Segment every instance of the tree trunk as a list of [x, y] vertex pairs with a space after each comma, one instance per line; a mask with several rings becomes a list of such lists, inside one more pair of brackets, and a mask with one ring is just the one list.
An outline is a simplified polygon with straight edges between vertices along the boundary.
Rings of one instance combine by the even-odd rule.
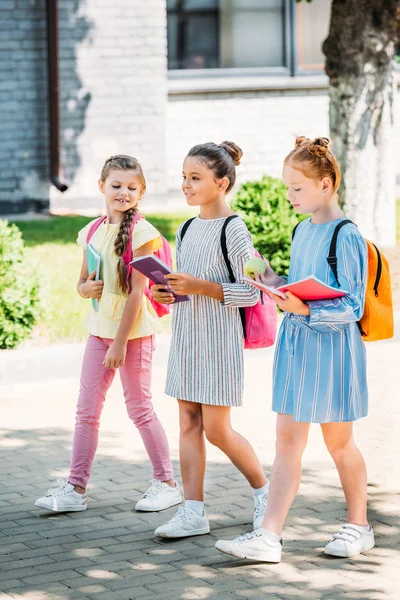
[[346, 215], [357, 223], [366, 237], [383, 246], [394, 246], [396, 242], [395, 158], [393, 149], [394, 117], [394, 103], [396, 88], [394, 67], [395, 43], [398, 35], [400, 18], [400, 0], [333, 0], [329, 35], [323, 45], [323, 50], [326, 56], [326, 71], [330, 79], [330, 126], [333, 149], [340, 162], [342, 173], [341, 199]]

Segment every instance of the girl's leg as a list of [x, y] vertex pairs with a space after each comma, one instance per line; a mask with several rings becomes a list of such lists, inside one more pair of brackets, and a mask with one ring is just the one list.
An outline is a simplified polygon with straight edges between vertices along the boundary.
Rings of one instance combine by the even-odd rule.
[[204, 481], [206, 465], [206, 453], [203, 426], [202, 410], [205, 407], [198, 403], [180, 400], [178, 400], [180, 421], [180, 465], [185, 498], [187, 500], [203, 501], [204, 491]]
[[230, 418], [231, 407], [202, 405], [203, 423], [205, 433], [208, 441], [219, 448], [228, 456], [231, 461], [245, 477], [254, 489], [263, 487], [267, 482], [263, 469], [250, 443], [242, 436], [232, 429]]
[[73, 441], [73, 447], [70, 471], [69, 481], [79, 493], [83, 493], [86, 487], [98, 442], [98, 433], [101, 414], [107, 390], [110, 386], [115, 374], [115, 369], [106, 369], [103, 362], [111, 340], [103, 340], [94, 336], [89, 336], [84, 355], [81, 374], [80, 387], [76, 416], [76, 422]]
[[119, 369], [123, 387], [127, 411], [130, 418], [138, 429], [153, 467], [153, 478], [174, 485], [173, 477], [174, 477], [167, 438], [164, 430], [155, 412], [152, 404], [151, 385], [152, 359], [154, 344], [154, 336], [149, 336], [128, 341], [125, 365]]
[[352, 524], [362, 526], [368, 526], [367, 515], [367, 475], [365, 462], [360, 452], [355, 443], [353, 435], [353, 422], [342, 422], [340, 423], [332, 423], [322, 424], [321, 427], [326, 446], [334, 461], [337, 468], [346, 499], [348, 511], [348, 521]]
[[280, 536], [290, 507], [297, 493], [301, 479], [301, 466], [302, 456], [307, 443], [309, 428], [310, 424], [295, 422], [291, 415], [278, 414], [276, 430], [277, 434], [276, 447], [276, 454], [270, 478], [270, 487], [267, 506], [262, 527], [270, 532]]

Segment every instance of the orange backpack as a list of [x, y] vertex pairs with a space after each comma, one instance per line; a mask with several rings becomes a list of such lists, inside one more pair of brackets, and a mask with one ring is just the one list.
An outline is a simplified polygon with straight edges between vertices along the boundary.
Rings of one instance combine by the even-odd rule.
[[[366, 240], [368, 251], [368, 274], [365, 298], [364, 312], [361, 320], [357, 323], [364, 341], [377, 341], [391, 338], [394, 334], [394, 323], [392, 297], [390, 273], [387, 259], [371, 241]], [[345, 225], [349, 223], [353, 223], [350, 219], [345, 219], [336, 225], [332, 238], [327, 261], [340, 288], [340, 283], [338, 278], [336, 249], [339, 230]]]

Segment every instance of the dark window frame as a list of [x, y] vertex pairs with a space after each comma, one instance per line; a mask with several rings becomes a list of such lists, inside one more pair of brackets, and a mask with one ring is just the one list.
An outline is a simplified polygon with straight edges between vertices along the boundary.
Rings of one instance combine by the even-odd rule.
[[[295, 17], [296, 4], [296, 0], [282, 0], [283, 22], [282, 38], [284, 62], [283, 66], [271, 67], [256, 67], [238, 68], [234, 67], [228, 68], [220, 67], [216, 68], [196, 69], [187, 69], [183, 68], [175, 69], [168, 69], [169, 78], [219, 76], [237, 74], [281, 74], [294, 76], [298, 74], [297, 63], [296, 16]], [[220, 11], [218, 7], [214, 9], [207, 8], [203, 9], [188, 10], [184, 8], [184, 4], [185, 0], [177, 0], [175, 9], [167, 9], [167, 15], [177, 15], [177, 24], [178, 36], [177, 45], [177, 60], [178, 64], [182, 64], [185, 59], [184, 53], [185, 49], [185, 21], [187, 17], [192, 15], [213, 16], [216, 18], [216, 25], [219, 32], [220, 28]]]
[[[177, 0], [175, 9], [167, 9], [167, 15], [173, 15], [177, 17], [177, 60], [178, 64], [182, 64], [185, 60], [185, 55], [184, 55], [186, 43], [185, 34], [187, 18], [199, 16], [214, 17], [216, 21], [216, 26], [218, 33], [220, 29], [220, 11], [218, 7], [214, 8], [196, 9], [189, 10], [184, 8], [185, 0]], [[175, 71], [185, 71], [188, 69], [182, 69], [182, 68]], [[216, 59], [219, 61], [219, 54]]]

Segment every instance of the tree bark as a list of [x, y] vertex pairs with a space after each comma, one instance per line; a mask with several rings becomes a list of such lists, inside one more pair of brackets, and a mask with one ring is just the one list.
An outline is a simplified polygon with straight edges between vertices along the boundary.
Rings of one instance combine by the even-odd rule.
[[396, 239], [395, 157], [393, 147], [394, 119], [394, 104], [396, 88], [394, 65], [395, 46], [400, 28], [400, 0], [333, 0], [329, 35], [322, 46], [326, 59], [326, 71], [330, 79], [330, 126], [333, 149], [340, 162], [342, 173], [341, 199], [346, 215], [356, 222], [365, 236], [383, 246], [395, 246]]

